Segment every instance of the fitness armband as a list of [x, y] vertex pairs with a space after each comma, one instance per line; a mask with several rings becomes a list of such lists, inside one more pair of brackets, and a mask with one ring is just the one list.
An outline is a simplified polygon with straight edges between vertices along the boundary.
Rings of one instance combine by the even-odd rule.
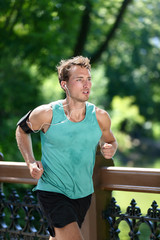
[[31, 115], [32, 110], [29, 111], [29, 112], [18, 121], [17, 126], [20, 126], [25, 133], [30, 134], [28, 133], [33, 133], [33, 130], [30, 128], [29, 127], [26, 122], [29, 117], [30, 113]]

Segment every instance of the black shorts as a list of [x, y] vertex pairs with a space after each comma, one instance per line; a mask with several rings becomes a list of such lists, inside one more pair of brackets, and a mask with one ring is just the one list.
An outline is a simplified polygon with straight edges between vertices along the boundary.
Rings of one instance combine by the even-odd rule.
[[37, 190], [37, 196], [40, 207], [46, 218], [49, 226], [48, 229], [52, 237], [55, 237], [55, 234], [54, 227], [58, 228], [62, 228], [68, 224], [76, 221], [77, 222], [80, 229], [83, 222], [88, 209], [89, 209], [92, 195], [87, 196], [87, 197], [76, 199], [71, 199], [64, 195], [59, 193], [45, 191]]

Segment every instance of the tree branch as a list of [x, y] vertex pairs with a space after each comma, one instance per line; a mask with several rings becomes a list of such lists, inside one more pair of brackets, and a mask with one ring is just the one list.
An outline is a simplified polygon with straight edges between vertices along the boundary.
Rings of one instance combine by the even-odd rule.
[[3, 29], [7, 29], [8, 26], [12, 17], [14, 12], [16, 8], [16, 4], [17, 4], [15, 1], [13, 6], [14, 7], [12, 7], [9, 15], [7, 16], [4, 27], [3, 28]]
[[82, 20], [81, 18], [81, 23], [78, 36], [77, 39], [74, 51], [74, 56], [81, 55], [83, 52], [87, 37], [88, 33], [89, 33], [90, 21], [90, 13], [92, 9], [91, 3], [90, 0], [86, 0], [85, 9], [83, 13]]
[[9, 29], [9, 33], [11, 33], [11, 31], [12, 31], [14, 26], [17, 22], [20, 15], [24, 0], [22, 0], [18, 3], [20, 4], [18, 6], [17, 4], [16, 15], [12, 23], [11, 24]]
[[117, 16], [115, 22], [109, 32], [108, 32], [105, 40], [99, 47], [91, 56], [90, 59], [91, 57], [91, 63], [94, 63], [98, 61], [104, 51], [107, 50], [110, 41], [113, 37], [120, 24], [122, 20], [128, 5], [130, 4], [132, 0], [124, 0], [122, 3], [121, 7]]

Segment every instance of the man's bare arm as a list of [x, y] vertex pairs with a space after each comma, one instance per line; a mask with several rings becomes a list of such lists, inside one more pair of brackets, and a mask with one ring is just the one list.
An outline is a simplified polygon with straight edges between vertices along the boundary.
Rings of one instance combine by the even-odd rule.
[[[34, 155], [32, 145], [31, 135], [24, 132], [20, 126], [18, 126], [16, 130], [16, 136], [17, 144], [22, 155], [30, 171], [31, 176], [34, 178], [39, 179], [43, 173], [43, 167], [41, 162], [40, 161], [36, 161]], [[28, 125], [31, 129], [33, 131], [39, 130], [46, 131], [52, 118], [52, 111], [49, 105], [43, 105], [45, 106], [41, 106], [32, 111], [27, 122]]]
[[102, 136], [100, 140], [100, 143], [101, 151], [103, 155], [106, 159], [109, 159], [113, 157], [117, 149], [118, 144], [117, 143], [116, 139], [113, 134], [111, 130], [111, 120], [107, 112], [101, 109], [97, 108], [96, 110], [96, 114], [99, 125], [102, 131]]

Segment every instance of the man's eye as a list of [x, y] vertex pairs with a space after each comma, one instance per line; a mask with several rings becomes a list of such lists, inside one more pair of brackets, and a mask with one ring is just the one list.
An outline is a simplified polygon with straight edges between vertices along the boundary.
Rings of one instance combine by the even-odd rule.
[[77, 79], [77, 81], [81, 81], [81, 79]]

